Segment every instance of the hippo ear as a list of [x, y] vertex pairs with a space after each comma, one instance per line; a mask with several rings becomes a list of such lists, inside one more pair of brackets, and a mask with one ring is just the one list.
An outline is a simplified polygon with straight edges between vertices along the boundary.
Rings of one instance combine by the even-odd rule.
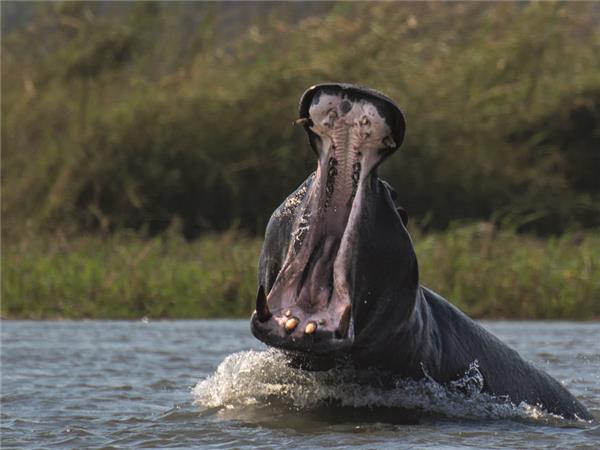
[[401, 207], [397, 207], [397, 211], [399, 214], [404, 225], [405, 226], [407, 226], [408, 222], [408, 214], [405, 209]]

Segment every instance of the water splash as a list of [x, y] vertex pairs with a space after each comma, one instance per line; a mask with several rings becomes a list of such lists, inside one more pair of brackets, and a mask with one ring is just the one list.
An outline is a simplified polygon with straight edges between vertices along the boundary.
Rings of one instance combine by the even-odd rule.
[[487, 419], [502, 419], [511, 418], [531, 420], [554, 420], [558, 418], [537, 407], [523, 403], [516, 405], [504, 397], [496, 397], [482, 392], [483, 378], [477, 367], [477, 361], [473, 362], [463, 377], [445, 386], [428, 377], [418, 381], [401, 379], [389, 384], [369, 384], [364, 381], [371, 379], [368, 372], [358, 372], [347, 369], [336, 369], [324, 372], [310, 372], [290, 367], [284, 353], [273, 349], [265, 351], [246, 351], [230, 355], [221, 363], [213, 375], [198, 382], [192, 391], [196, 404], [202, 407], [231, 409], [251, 405], [264, 405], [275, 404], [298, 410], [308, 410], [328, 405], [359, 408], [365, 407], [372, 408], [382, 407], [406, 409], [456, 418]]

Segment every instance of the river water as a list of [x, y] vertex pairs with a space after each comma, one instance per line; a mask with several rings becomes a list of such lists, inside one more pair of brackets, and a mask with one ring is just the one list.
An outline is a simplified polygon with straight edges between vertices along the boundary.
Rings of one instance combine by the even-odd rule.
[[[431, 380], [418, 382], [401, 381], [387, 387], [358, 384], [341, 372], [307, 373], [288, 367], [282, 354], [267, 348], [250, 336], [248, 321], [158, 321], [120, 322], [106, 321], [52, 322], [5, 321], [1, 323], [1, 445], [2, 449], [73, 448], [345, 448], [600, 448], [600, 425], [568, 422], [529, 405], [514, 405], [476, 393], [467, 395], [445, 389]], [[482, 324], [526, 357], [558, 379], [585, 404], [596, 417], [600, 419], [600, 323], [512, 322], [487, 322]], [[398, 412], [400, 407], [422, 410], [422, 418], [415, 423]]]

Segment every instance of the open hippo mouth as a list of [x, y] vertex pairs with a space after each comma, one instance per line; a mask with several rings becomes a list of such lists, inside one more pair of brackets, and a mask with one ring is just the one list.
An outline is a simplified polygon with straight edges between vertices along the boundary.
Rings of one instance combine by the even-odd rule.
[[475, 381], [475, 391], [490, 393], [495, 399], [508, 398], [517, 405], [524, 401], [565, 417], [589, 420], [595, 419], [561, 384], [533, 366], [438, 294], [419, 285], [418, 266], [412, 242], [405, 226], [407, 217], [395, 207], [392, 188], [377, 177], [376, 169], [383, 160], [400, 146], [404, 136], [405, 124], [401, 111], [391, 100], [377, 92], [346, 84], [325, 84], [310, 88], [301, 98], [299, 122], [303, 124], [318, 159], [317, 169], [272, 215], [267, 228], [258, 267], [259, 288], [251, 325], [252, 333], [266, 344], [286, 350], [290, 357], [288, 362], [304, 369], [326, 370], [337, 365], [379, 369], [367, 372], [369, 383], [376, 375], [378, 384], [392, 382], [400, 377], [427, 378], [462, 391], [462, 374]]
[[[376, 91], [343, 84], [325, 84], [311, 87], [301, 98], [298, 122], [303, 124], [312, 147], [318, 157], [317, 170], [298, 191], [288, 199], [274, 215], [284, 215], [290, 210], [291, 231], [285, 246], [281, 250], [281, 261], [269, 285], [260, 284], [251, 325], [253, 334], [268, 345], [318, 356], [332, 356], [346, 352], [352, 347], [363, 321], [358, 314], [367, 286], [358, 263], [361, 257], [359, 247], [370, 246], [364, 232], [365, 225], [379, 209], [372, 206], [380, 201], [381, 194], [376, 175], [377, 165], [400, 146], [403, 139], [405, 126], [401, 111], [391, 100]], [[268, 257], [263, 247], [263, 259]], [[394, 212], [393, 203], [388, 206]]]

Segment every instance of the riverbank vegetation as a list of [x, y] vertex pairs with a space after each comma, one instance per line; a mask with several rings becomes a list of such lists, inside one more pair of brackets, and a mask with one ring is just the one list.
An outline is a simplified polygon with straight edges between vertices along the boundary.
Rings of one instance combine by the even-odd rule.
[[[301, 127], [293, 127], [299, 97], [307, 87], [321, 81], [351, 81], [381, 90], [400, 103], [409, 123], [404, 146], [382, 166], [382, 174], [398, 191], [399, 203], [427, 229], [443, 229], [455, 220], [482, 220], [546, 234], [562, 232], [572, 226], [600, 227], [599, 128], [600, 115], [599, 29], [593, 3], [470, 4], [466, 3], [344, 3], [321, 6], [217, 4], [108, 3], [38, 3], [27, 24], [2, 38], [2, 231], [18, 235], [25, 222], [39, 230], [60, 230], [65, 233], [109, 233], [124, 229], [160, 233], [178, 220], [187, 239], [237, 226], [251, 233], [261, 233], [274, 207], [305, 178], [315, 163]], [[254, 11], [257, 20], [246, 24], [230, 18], [237, 11], [240, 18]]]
[[[231, 232], [218, 235], [207, 235], [191, 243], [185, 242], [179, 233], [169, 232], [151, 239], [141, 239], [135, 235], [121, 235], [102, 238], [91, 236], [68, 240], [64, 238], [23, 240], [19, 245], [5, 245], [2, 257], [2, 316], [6, 318], [75, 318], [135, 319], [232, 317], [247, 318], [253, 310], [256, 293], [256, 266], [262, 240]], [[425, 235], [413, 230], [422, 283], [445, 296], [470, 315], [481, 318], [557, 319], [591, 320], [600, 318], [600, 263], [600, 233], [567, 233], [558, 238], [543, 239], [495, 229], [490, 223], [465, 226], [452, 226], [449, 230]]]
[[592, 319], [599, 317], [600, 137], [600, 86], [598, 5], [591, 3], [369, 3], [3, 2], [2, 7], [1, 165], [2, 225], [2, 316], [13, 318], [129, 318], [246, 317], [253, 308], [259, 239], [272, 211], [316, 165], [302, 129], [293, 126], [298, 99], [308, 86], [325, 81], [355, 82], [381, 90], [401, 104], [407, 118], [407, 135], [401, 150], [382, 165], [381, 175], [397, 189], [398, 201], [410, 215], [421, 265], [422, 281], [477, 317]]

